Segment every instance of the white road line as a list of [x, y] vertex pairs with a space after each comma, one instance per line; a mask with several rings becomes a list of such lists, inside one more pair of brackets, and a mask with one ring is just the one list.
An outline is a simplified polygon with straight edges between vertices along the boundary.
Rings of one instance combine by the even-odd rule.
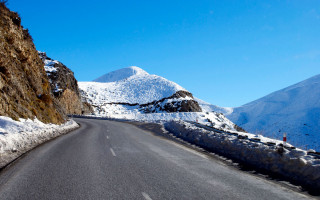
[[112, 148], [110, 148], [110, 150], [113, 156], [117, 156], [116, 155]]
[[144, 192], [142, 192], [143, 197], [147, 200], [152, 200], [148, 194]]

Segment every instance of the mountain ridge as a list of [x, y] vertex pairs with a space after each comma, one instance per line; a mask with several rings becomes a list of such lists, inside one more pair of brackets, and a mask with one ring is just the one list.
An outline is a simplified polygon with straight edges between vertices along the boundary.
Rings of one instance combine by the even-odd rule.
[[135, 66], [130, 66], [132, 67], [128, 67], [124, 68], [114, 71], [108, 73], [101, 76], [96, 79], [93, 80], [93, 82], [99, 82], [103, 83], [110, 82], [120, 81], [124, 79], [129, 78], [132, 76], [138, 75], [141, 76], [150, 74], [140, 68]]
[[282, 89], [278, 90], [258, 99], [243, 105], [243, 106], [232, 108], [229, 113], [224, 109], [220, 109], [229, 119], [247, 131], [252, 133], [261, 134], [267, 137], [278, 139], [282, 138], [284, 132], [288, 133], [288, 141], [292, 144], [302, 148], [313, 148], [320, 152], [320, 146], [317, 142], [320, 138], [320, 75], [316, 75], [307, 79]]

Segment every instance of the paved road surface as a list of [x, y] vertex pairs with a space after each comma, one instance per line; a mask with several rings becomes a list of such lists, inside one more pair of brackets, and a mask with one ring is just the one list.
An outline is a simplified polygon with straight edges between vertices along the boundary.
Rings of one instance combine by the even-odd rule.
[[137, 199], [141, 200], [190, 199], [247, 199], [302, 199], [306, 197], [301, 194], [292, 191], [272, 182], [251, 175], [240, 171], [192, 150], [139, 129], [132, 125], [118, 122], [88, 119], [76, 119], [81, 124], [81, 128], [69, 134], [62, 136], [35, 149], [0, 174], [0, 200], [17, 199], [21, 200], [28, 199], [32, 200], [57, 199]]

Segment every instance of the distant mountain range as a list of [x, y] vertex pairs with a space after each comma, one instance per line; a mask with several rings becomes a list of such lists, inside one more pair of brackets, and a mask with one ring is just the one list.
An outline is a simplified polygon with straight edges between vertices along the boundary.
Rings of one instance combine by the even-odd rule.
[[257, 100], [239, 107], [227, 110], [222, 110], [229, 119], [249, 132], [261, 134], [265, 136], [280, 139], [285, 131], [288, 135], [288, 140], [291, 144], [299, 146], [303, 148], [310, 148], [320, 150], [320, 75], [318, 75], [281, 90], [275, 92]]

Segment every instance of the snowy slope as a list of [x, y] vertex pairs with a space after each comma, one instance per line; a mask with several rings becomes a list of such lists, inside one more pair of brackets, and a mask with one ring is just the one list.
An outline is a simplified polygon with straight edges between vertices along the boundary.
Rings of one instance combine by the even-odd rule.
[[201, 112], [201, 108], [198, 103], [188, 91], [179, 85], [162, 77], [155, 75], [151, 75], [140, 68], [136, 67], [129, 67], [105, 74], [93, 82], [79, 82], [79, 85], [82, 97], [89, 103], [93, 105], [95, 116], [146, 121], [158, 121], [178, 119], [189, 121], [197, 121], [200, 123], [228, 130], [234, 130], [234, 124], [222, 115], [218, 113], [207, 110]]
[[227, 115], [233, 112], [233, 108], [227, 107], [220, 107], [209, 103], [202, 100], [198, 98], [195, 98], [196, 102], [197, 101], [204, 112], [211, 112], [224, 113], [222, 114]]
[[237, 108], [234, 108], [232, 113], [226, 116], [231, 120], [249, 132], [258, 132], [266, 136], [280, 139], [285, 131], [288, 135], [288, 139], [290, 143], [301, 147], [310, 148], [320, 151], [320, 74], [311, 78], [286, 88], [273, 93], [262, 98]]
[[89, 101], [89, 103], [98, 104], [118, 102], [124, 103], [137, 104], [144, 104], [149, 103], [153, 101], [168, 97], [172, 95], [178, 91], [187, 91], [177, 84], [159, 76], [155, 75], [151, 75], [141, 69], [137, 67], [129, 67], [127, 68], [121, 69], [107, 74], [95, 80], [96, 82], [79, 82], [79, 88], [85, 92], [87, 96], [85, 96]]
[[70, 120], [65, 123], [61, 125], [49, 124], [45, 124], [41, 122], [35, 118], [34, 120], [28, 119], [19, 119], [19, 121], [16, 121], [8, 117], [0, 116], [0, 168], [4, 167], [7, 164], [27, 151], [31, 149], [44, 142], [64, 134], [80, 126], [74, 121]]
[[138, 67], [134, 66], [126, 68], [125, 68], [108, 73], [94, 80], [94, 82], [102, 82], [102, 83], [119, 81], [136, 75], [141, 76], [148, 76], [149, 74], [145, 71]]

